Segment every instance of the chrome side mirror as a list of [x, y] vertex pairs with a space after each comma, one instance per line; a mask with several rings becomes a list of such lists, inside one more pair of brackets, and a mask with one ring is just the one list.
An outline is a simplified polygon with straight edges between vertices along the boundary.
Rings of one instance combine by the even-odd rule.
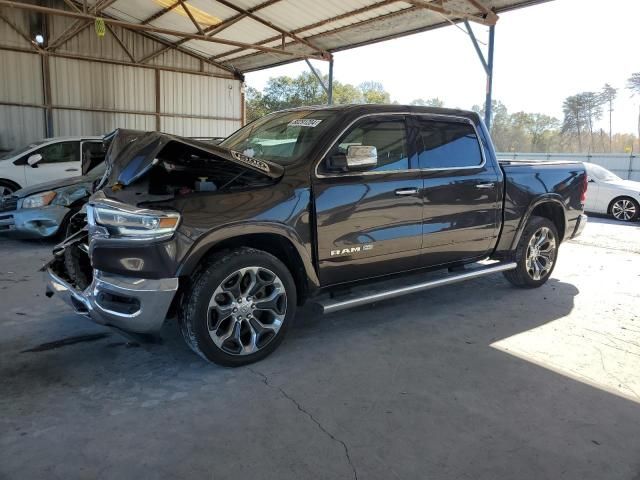
[[377, 148], [374, 146], [366, 146], [352, 145], [348, 147], [346, 157], [346, 166], [348, 170], [361, 170], [377, 166]]
[[35, 168], [37, 167], [37, 163], [41, 161], [42, 159], [42, 155], [40, 154], [36, 154], [29, 156], [27, 160], [27, 164], [32, 167]]

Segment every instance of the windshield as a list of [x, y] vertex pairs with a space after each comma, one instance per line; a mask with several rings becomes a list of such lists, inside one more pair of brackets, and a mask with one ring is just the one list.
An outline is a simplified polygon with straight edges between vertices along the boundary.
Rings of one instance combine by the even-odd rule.
[[588, 174], [592, 176], [601, 181], [618, 181], [622, 179], [608, 170], [604, 168], [597, 165], [592, 164], [587, 167]]
[[22, 154], [47, 142], [49, 140], [41, 140], [43, 141], [35, 142], [30, 144], [13, 150], [5, 153], [0, 154], [0, 160], [11, 158], [16, 156], [20, 156]]
[[329, 111], [305, 110], [299, 110], [271, 114], [259, 119], [236, 132], [219, 144], [218, 146], [239, 152], [249, 157], [253, 157], [285, 166], [291, 165], [307, 155], [327, 128], [334, 113]]

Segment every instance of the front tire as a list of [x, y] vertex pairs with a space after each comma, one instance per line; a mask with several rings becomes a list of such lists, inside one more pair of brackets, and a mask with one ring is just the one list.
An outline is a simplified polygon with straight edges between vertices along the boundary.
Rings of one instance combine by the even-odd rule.
[[612, 200], [609, 211], [616, 220], [630, 222], [636, 221], [640, 215], [640, 206], [637, 201], [629, 197], [620, 197]]
[[282, 341], [294, 316], [297, 302], [297, 291], [292, 275], [281, 261], [269, 253], [251, 248], [240, 248], [214, 257], [195, 275], [189, 290], [184, 296], [179, 316], [183, 337], [192, 350], [207, 360], [223, 366], [235, 367], [252, 363], [264, 358], [274, 351]]
[[508, 281], [519, 288], [538, 288], [546, 282], [555, 268], [559, 244], [559, 238], [557, 230], [553, 222], [546, 218], [534, 216], [529, 221], [523, 232], [517, 247], [511, 260], [517, 262], [517, 267], [513, 270], [502, 272]]
[[16, 191], [20, 189], [20, 186], [16, 184], [13, 182], [6, 180], [0, 180], [0, 199], [4, 196], [10, 196]]

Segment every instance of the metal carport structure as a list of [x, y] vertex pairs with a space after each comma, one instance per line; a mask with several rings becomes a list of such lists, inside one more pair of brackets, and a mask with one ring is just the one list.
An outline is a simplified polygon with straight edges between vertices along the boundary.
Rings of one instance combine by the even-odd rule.
[[[494, 31], [500, 13], [550, 0], [246, 0], [54, 0], [34, 3], [0, 0], [0, 25], [7, 26], [29, 42], [31, 51], [42, 56], [43, 82], [49, 77], [48, 59], [58, 57], [98, 62], [113, 61], [68, 47], [73, 39], [94, 29], [99, 36], [109, 35], [126, 53], [126, 59], [117, 61], [122, 65], [206, 75], [243, 81], [244, 73], [302, 60], [317, 59], [329, 62], [329, 85], [323, 85], [331, 102], [333, 70], [333, 54], [339, 51], [458, 23], [465, 25], [487, 75], [486, 121], [490, 121]], [[156, 60], [172, 50], [196, 60], [196, 69], [156, 64]], [[6, 16], [10, 12], [23, 11], [42, 19], [26, 31]], [[473, 22], [490, 28], [487, 59], [483, 54], [471, 27]], [[125, 32], [157, 41], [155, 49], [134, 49], [124, 38]], [[52, 106], [45, 86], [43, 106], [50, 117]], [[63, 27], [50, 28], [54, 18], [64, 22]], [[14, 46], [0, 44], [0, 50], [19, 50]], [[157, 109], [153, 113], [158, 119], [164, 114]], [[55, 36], [47, 37], [55, 29]]]

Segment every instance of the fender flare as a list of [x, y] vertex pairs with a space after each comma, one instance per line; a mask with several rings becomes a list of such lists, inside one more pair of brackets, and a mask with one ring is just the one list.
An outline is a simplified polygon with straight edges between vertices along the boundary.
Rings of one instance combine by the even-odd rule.
[[511, 250], [513, 250], [517, 247], [524, 229], [528, 223], [532, 213], [538, 206], [548, 203], [551, 203], [557, 205], [562, 209], [564, 220], [564, 229], [565, 237], [568, 230], [568, 225], [565, 205], [562, 201], [562, 197], [558, 194], [554, 193], [548, 193], [540, 196], [530, 203], [519, 224], [511, 245]]
[[192, 273], [205, 255], [214, 247], [224, 241], [255, 234], [266, 234], [279, 236], [293, 246], [300, 258], [310, 287], [319, 288], [320, 284], [310, 251], [305, 247], [305, 243], [294, 229], [284, 224], [272, 222], [243, 222], [223, 225], [201, 236], [187, 252], [177, 272], [178, 276], [188, 275]]

